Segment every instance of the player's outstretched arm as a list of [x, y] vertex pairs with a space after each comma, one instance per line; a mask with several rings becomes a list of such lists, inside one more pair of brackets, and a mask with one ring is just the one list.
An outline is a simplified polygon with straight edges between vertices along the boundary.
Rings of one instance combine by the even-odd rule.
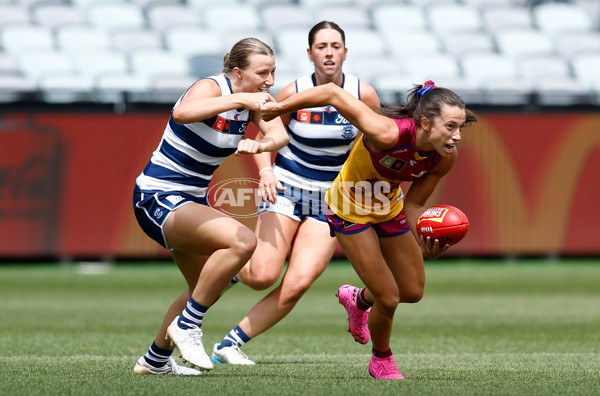
[[398, 127], [393, 120], [377, 113], [366, 104], [357, 99], [340, 87], [333, 83], [329, 83], [305, 90], [279, 103], [275, 102], [266, 103], [260, 107], [263, 120], [268, 120], [280, 115], [304, 108], [331, 105], [339, 112], [352, 124], [362, 131], [367, 137], [370, 147], [379, 151], [394, 147], [398, 137]]

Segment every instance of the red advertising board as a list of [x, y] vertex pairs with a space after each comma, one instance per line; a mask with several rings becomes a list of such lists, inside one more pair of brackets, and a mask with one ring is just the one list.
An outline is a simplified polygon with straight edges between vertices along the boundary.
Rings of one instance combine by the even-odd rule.
[[[136, 177], [144, 167], [161, 137], [168, 114], [146, 113], [119, 114], [90, 112], [66, 113], [37, 112], [28, 114], [13, 112], [3, 114], [0, 120], [0, 259], [37, 257], [76, 258], [166, 258], [167, 253], [139, 229], [132, 211], [132, 190]], [[491, 114], [479, 114], [479, 122], [464, 131], [457, 163], [430, 200], [431, 204], [449, 204], [461, 208], [470, 219], [469, 232], [463, 241], [448, 251], [446, 255], [600, 255], [599, 211], [595, 209], [600, 197], [600, 115], [587, 113], [547, 114]], [[213, 183], [235, 178], [258, 178], [253, 161], [246, 157], [231, 157], [217, 172]], [[252, 227], [255, 219], [246, 217], [240, 221]]]

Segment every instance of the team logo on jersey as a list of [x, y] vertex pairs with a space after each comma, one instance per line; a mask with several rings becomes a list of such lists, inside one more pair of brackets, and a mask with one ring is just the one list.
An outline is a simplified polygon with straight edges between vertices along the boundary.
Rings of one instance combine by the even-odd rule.
[[355, 137], [354, 131], [352, 126], [345, 126], [343, 129], [342, 133], [342, 137], [345, 139], [351, 139]]
[[406, 161], [393, 157], [386, 155], [386, 156], [382, 158], [379, 162], [383, 166], [392, 170], [400, 172], [404, 167], [406, 165]]
[[327, 105], [325, 109], [325, 110], [327, 113], [331, 113], [332, 111], [332, 107], [331, 105]]
[[218, 131], [227, 133], [229, 130], [229, 124], [226, 119], [220, 116], [218, 116], [215, 122], [212, 127], [214, 129]]

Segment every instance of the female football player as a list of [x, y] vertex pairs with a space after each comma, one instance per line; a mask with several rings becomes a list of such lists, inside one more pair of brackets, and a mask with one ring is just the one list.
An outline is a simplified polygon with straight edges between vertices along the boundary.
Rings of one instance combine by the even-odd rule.
[[[206, 191], [213, 174], [226, 157], [232, 154], [253, 154], [277, 150], [287, 144], [289, 139], [281, 120], [262, 121], [258, 112], [260, 105], [274, 100], [267, 92], [274, 82], [275, 61], [272, 49], [260, 40], [249, 38], [238, 41], [224, 58], [224, 68], [221, 74], [197, 81], [175, 104], [163, 136], [146, 167], [136, 180], [133, 203], [136, 217], [145, 233], [168, 250], [186, 280], [188, 287], [171, 305], [156, 337], [145, 356], [140, 357], [133, 371], [138, 374], [170, 374], [199, 375], [199, 371], [177, 365], [171, 357], [173, 344], [177, 346], [184, 360], [204, 370], [213, 369], [213, 364], [203, 348], [201, 326], [204, 315], [221, 294], [230, 281], [251, 257], [257, 244], [254, 232], [234, 219], [208, 206]], [[243, 138], [249, 122], [255, 123], [264, 137], [257, 141]]]
[[[290, 135], [290, 143], [279, 151], [273, 166], [270, 153], [255, 155], [255, 160], [260, 171], [260, 186], [264, 195], [264, 204], [259, 210], [256, 232], [258, 239], [257, 248], [251, 260], [237, 275], [241, 282], [255, 289], [263, 290], [279, 280], [289, 251], [288, 265], [280, 284], [254, 306], [240, 322], [213, 349], [212, 358], [214, 362], [234, 364], [255, 364], [239, 348], [247, 342], [273, 326], [289, 313], [315, 280], [323, 273], [334, 252], [336, 241], [330, 234], [323, 211], [324, 196], [348, 155], [359, 131], [332, 106], [321, 106], [281, 115]], [[314, 73], [299, 78], [288, 85], [277, 95], [277, 100], [281, 101], [299, 92], [328, 83], [334, 84], [369, 107], [379, 107], [379, 100], [373, 88], [353, 75], [343, 72], [343, 66], [348, 50], [345, 45], [345, 33], [336, 23], [322, 20], [309, 31], [307, 55], [314, 65]]]
[[[326, 195], [327, 208], [326, 213], [330, 228], [343, 248], [345, 254], [366, 287], [361, 289], [350, 285], [342, 285], [338, 291], [339, 300], [348, 312], [351, 332], [357, 341], [363, 341], [371, 334], [373, 354], [369, 364], [369, 373], [377, 379], [404, 379], [393, 358], [390, 346], [393, 318], [398, 302], [415, 303], [422, 299], [425, 277], [423, 257], [436, 258], [448, 249], [448, 245], [441, 246], [439, 240], [423, 239], [416, 234], [416, 221], [425, 209], [426, 202], [440, 181], [451, 169], [457, 158], [457, 145], [460, 141], [463, 128], [477, 119], [466, 107], [462, 99], [451, 90], [438, 87], [430, 80], [422, 86], [415, 86], [409, 94], [408, 103], [403, 106], [384, 106], [376, 111], [334, 84], [321, 85], [301, 92], [281, 102], [264, 103], [261, 107], [263, 119], [268, 120], [301, 108], [331, 105], [348, 121], [360, 129], [363, 133]], [[400, 186], [402, 182], [412, 182], [405, 196]]]

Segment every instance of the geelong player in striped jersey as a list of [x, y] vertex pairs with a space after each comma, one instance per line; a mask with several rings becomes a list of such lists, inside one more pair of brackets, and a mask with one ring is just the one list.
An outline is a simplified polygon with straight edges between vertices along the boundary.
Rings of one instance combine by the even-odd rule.
[[[156, 338], [145, 355], [139, 358], [134, 368], [136, 374], [200, 375], [200, 371], [176, 364], [171, 357], [174, 346], [178, 348], [183, 359], [204, 371], [214, 367], [202, 344], [202, 320], [207, 310], [219, 297], [229, 282], [249, 260], [256, 248], [257, 240], [254, 232], [231, 217], [208, 206], [206, 192], [213, 173], [230, 154], [253, 154], [278, 150], [289, 142], [289, 138], [280, 119], [266, 122], [260, 119], [259, 106], [273, 99], [267, 91], [274, 84], [275, 61], [272, 49], [260, 40], [249, 38], [238, 41], [224, 58], [224, 67], [221, 74], [199, 80], [178, 100], [174, 107], [163, 136], [146, 167], [136, 180], [133, 203], [136, 217], [145, 233], [168, 250], [186, 280], [188, 287], [172, 304], [168, 310]], [[262, 140], [243, 139], [249, 122], [255, 123], [261, 132]]]
[[[272, 166], [270, 153], [256, 155], [255, 160], [259, 169], [261, 187], [264, 197], [263, 205], [259, 210], [256, 232], [258, 239], [258, 246], [252, 258], [237, 276], [241, 282], [257, 290], [263, 290], [273, 285], [280, 278], [288, 252], [290, 252], [287, 269], [281, 283], [254, 306], [220, 343], [214, 346], [212, 356], [213, 362], [235, 364], [255, 364], [239, 349], [242, 345], [274, 325], [288, 314], [306, 291], [325, 269], [335, 251], [336, 241], [330, 234], [326, 219], [323, 214], [324, 196], [347, 158], [359, 131], [332, 106], [318, 106], [299, 110], [281, 117], [286, 125], [291, 142], [279, 151]], [[345, 33], [336, 23], [322, 20], [309, 31], [307, 55], [314, 65], [314, 73], [299, 78], [285, 87], [276, 97], [279, 102], [304, 90], [327, 83], [333, 83], [370, 107], [379, 107], [379, 99], [373, 88], [353, 75], [344, 73], [342, 69], [348, 50], [345, 45]]]

